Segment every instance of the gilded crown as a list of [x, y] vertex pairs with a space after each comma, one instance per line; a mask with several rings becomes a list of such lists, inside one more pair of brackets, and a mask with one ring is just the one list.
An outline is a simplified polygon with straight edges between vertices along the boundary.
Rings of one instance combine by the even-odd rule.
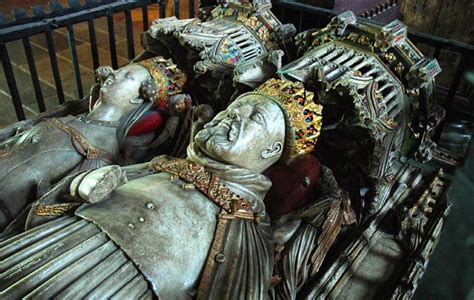
[[319, 137], [322, 124], [322, 105], [314, 103], [314, 93], [306, 90], [301, 82], [295, 82], [276, 79], [270, 79], [257, 88], [255, 92], [271, 97], [275, 102], [279, 104], [285, 114], [286, 130], [285, 152], [290, 156], [295, 156], [311, 152], [314, 148]]
[[183, 93], [182, 89], [187, 79], [186, 74], [179, 69], [172, 61], [171, 59], [166, 59], [162, 57], [153, 57], [153, 58], [137, 62], [137, 64], [141, 65], [147, 69], [158, 87], [157, 94], [155, 101], [155, 106], [168, 107], [169, 97], [176, 94]]

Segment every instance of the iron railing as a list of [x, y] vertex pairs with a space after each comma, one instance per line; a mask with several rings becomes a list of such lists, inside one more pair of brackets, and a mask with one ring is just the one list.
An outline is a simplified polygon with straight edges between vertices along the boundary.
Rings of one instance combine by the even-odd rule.
[[[66, 27], [67, 31], [67, 37], [74, 77], [76, 97], [80, 99], [84, 97], [82, 81], [73, 24], [87, 22], [91, 51], [91, 56], [94, 70], [99, 66], [99, 58], [97, 40], [94, 22], [97, 18], [106, 17], [107, 21], [109, 51], [112, 68], [118, 68], [115, 27], [114, 26], [114, 15], [123, 13], [125, 17], [127, 48], [127, 55], [129, 60], [133, 59], [136, 55], [135, 51], [131, 12], [132, 10], [141, 8], [142, 12], [143, 30], [147, 30], [149, 25], [149, 14], [148, 9], [150, 5], [159, 5], [159, 17], [164, 18], [166, 11], [166, 1], [148, 0], [87, 0], [82, 4], [77, 0], [69, 0], [66, 8], [58, 0], [54, 0], [49, 3], [49, 9], [47, 13], [42, 5], [33, 6], [31, 16], [22, 8], [13, 10], [14, 21], [7, 21], [5, 16], [0, 13], [0, 56], [7, 83], [18, 120], [25, 120], [25, 114], [17, 83], [10, 59], [10, 55], [7, 47], [8, 43], [21, 40], [27, 60], [28, 68], [34, 90], [39, 111], [44, 112], [46, 107], [34, 58], [30, 39], [32, 35], [43, 34], [45, 38], [56, 91], [59, 104], [63, 104], [65, 100], [63, 85], [60, 74], [53, 33], [57, 29]], [[174, 0], [174, 14], [179, 17], [180, 0]], [[194, 0], [188, 1], [189, 9], [189, 16], [194, 17]]]
[[[86, 0], [83, 5], [77, 0], [69, 0], [69, 6], [64, 8], [58, 0], [52, 0], [49, 5], [49, 12], [45, 11], [43, 6], [32, 6], [33, 15], [29, 16], [24, 9], [18, 9], [13, 12], [14, 20], [7, 23], [5, 16], [0, 14], [0, 55], [7, 83], [18, 120], [25, 120], [25, 114], [17, 83], [7, 48], [8, 43], [21, 40], [25, 53], [38, 108], [40, 112], [44, 112], [46, 108], [30, 41], [31, 36], [39, 34], [44, 35], [56, 91], [59, 104], [63, 104], [65, 100], [63, 85], [58, 64], [53, 36], [53, 32], [60, 28], [66, 28], [68, 44], [71, 60], [75, 85], [75, 97], [83, 99], [84, 95], [73, 24], [86, 22], [88, 29], [93, 70], [100, 66], [94, 20], [105, 16], [107, 21], [109, 52], [111, 64], [114, 69], [118, 67], [117, 53], [114, 24], [114, 15], [123, 13], [125, 17], [127, 48], [127, 54], [129, 61], [135, 57], [134, 39], [132, 27], [131, 11], [135, 9], [142, 9], [143, 30], [147, 30], [149, 25], [149, 15], [148, 10], [151, 5], [158, 5], [160, 18], [166, 17], [167, 0]], [[414, 43], [428, 45], [433, 48], [432, 56], [438, 58], [442, 50], [456, 53], [460, 58], [453, 75], [445, 86], [439, 86], [437, 90], [439, 95], [444, 95], [446, 108], [448, 112], [453, 110], [453, 102], [455, 113], [450, 116], [466, 118], [472, 121], [474, 113], [472, 95], [462, 95], [459, 88], [465, 68], [474, 52], [474, 46], [464, 44], [414, 31], [409, 31], [409, 37]], [[283, 1], [273, 2], [275, 14], [285, 23], [294, 23], [299, 32], [311, 28], [322, 28], [339, 12], [294, 1]], [[180, 0], [173, 0], [171, 14], [180, 17], [193, 17], [195, 13], [195, 0], [187, 0], [189, 12], [180, 11]], [[460, 108], [459, 103], [470, 103], [467, 108]], [[212, 3], [209, 1], [200, 1], [205, 6]], [[373, 22], [366, 19], [360, 19], [366, 22]], [[458, 98], [465, 101], [453, 101]]]

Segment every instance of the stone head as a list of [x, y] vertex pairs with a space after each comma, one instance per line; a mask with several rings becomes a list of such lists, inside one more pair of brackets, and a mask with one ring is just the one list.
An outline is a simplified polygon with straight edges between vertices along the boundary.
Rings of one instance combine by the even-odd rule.
[[249, 93], [239, 98], [225, 110], [216, 115], [212, 121], [205, 125], [203, 130], [199, 131], [193, 141], [205, 155], [220, 162], [250, 170], [259, 174], [279, 160], [283, 152], [285, 140], [285, 118], [282, 110], [278, 104], [267, 96], [254, 93]]
[[95, 72], [99, 75], [99, 79], [101, 83], [100, 94], [100, 98], [99, 102], [104, 105], [116, 107], [116, 109], [128, 111], [134, 109], [136, 106], [144, 101], [153, 101], [154, 97], [153, 90], [156, 90], [156, 86], [153, 81], [152, 77], [149, 72], [145, 67], [138, 64], [129, 64], [114, 71], [110, 68], [102, 67]]
[[196, 135], [194, 141], [203, 153], [215, 160], [260, 173], [278, 161], [286, 162], [299, 155], [310, 153], [314, 148], [321, 129], [322, 119], [322, 106], [314, 102], [314, 93], [306, 90], [301, 82], [294, 82], [271, 78], [253, 92], [241, 95], [224, 111], [220, 113]]
[[154, 106], [163, 103], [167, 103], [170, 96], [178, 94], [182, 92], [182, 88], [186, 81], [186, 75], [173, 64], [171, 60], [167, 60], [161, 57], [156, 57], [149, 59], [129, 64], [114, 71], [111, 67], [99, 67], [95, 74], [97, 79], [101, 85], [100, 90], [100, 98], [99, 102], [105, 105], [114, 107], [119, 110], [132, 110], [140, 104], [144, 102], [152, 102]]

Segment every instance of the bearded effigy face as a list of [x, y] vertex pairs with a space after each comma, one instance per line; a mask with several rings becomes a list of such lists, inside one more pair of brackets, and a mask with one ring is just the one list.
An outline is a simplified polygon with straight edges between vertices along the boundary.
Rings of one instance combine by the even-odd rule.
[[285, 136], [285, 121], [283, 112], [277, 103], [268, 97], [252, 93], [244, 96], [238, 99], [225, 110], [220, 113], [199, 132], [195, 138], [195, 142], [204, 154], [215, 160], [254, 171], [260, 173], [277, 161], [280, 157], [283, 151]]

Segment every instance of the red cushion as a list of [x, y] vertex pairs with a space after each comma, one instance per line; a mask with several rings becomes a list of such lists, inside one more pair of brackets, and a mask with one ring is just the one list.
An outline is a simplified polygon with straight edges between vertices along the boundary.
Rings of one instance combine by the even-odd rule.
[[136, 136], [145, 134], [153, 132], [157, 130], [163, 123], [163, 119], [160, 113], [156, 111], [150, 111], [143, 115], [130, 129], [128, 133], [129, 136]]
[[315, 185], [320, 173], [320, 163], [318, 159], [308, 153], [294, 158], [290, 161], [288, 165], [277, 165], [268, 169], [265, 173], [272, 181], [272, 187], [267, 193], [264, 201], [268, 213], [272, 219], [299, 209], [312, 200], [315, 196]]

